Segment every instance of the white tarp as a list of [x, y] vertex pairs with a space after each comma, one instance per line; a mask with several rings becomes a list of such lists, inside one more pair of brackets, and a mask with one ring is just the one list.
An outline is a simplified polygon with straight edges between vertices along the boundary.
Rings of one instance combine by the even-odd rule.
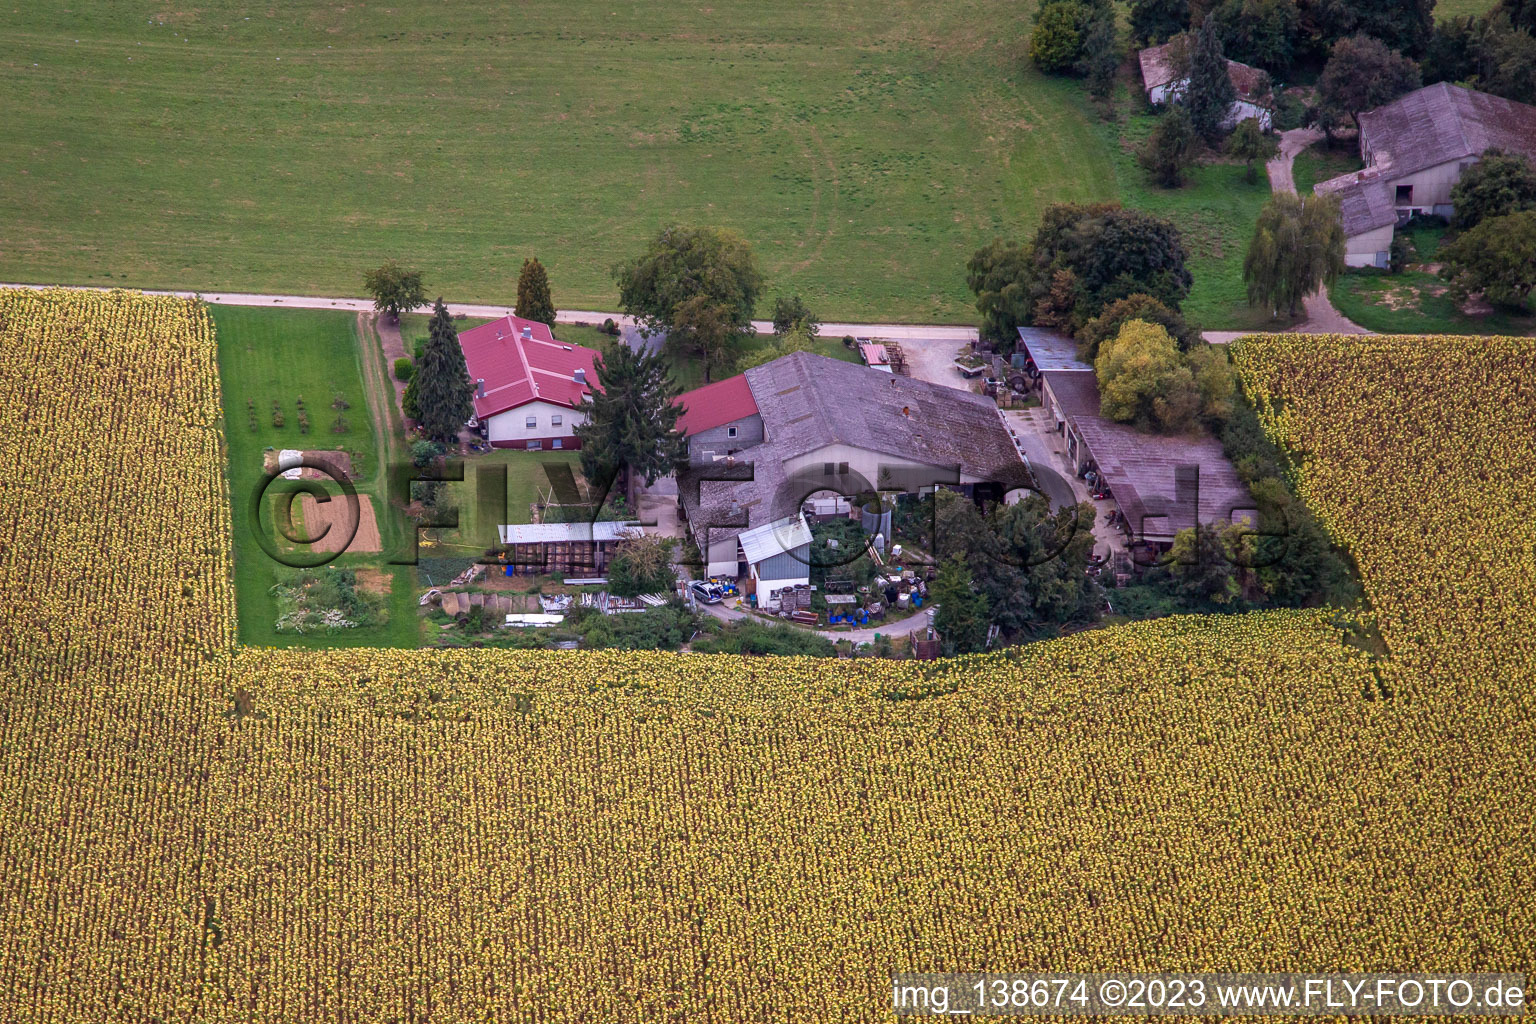
[[303, 457], [302, 450], [284, 449], [279, 452], [278, 463], [278, 468], [282, 473], [282, 478], [290, 480], [300, 479], [301, 469], [300, 463]]

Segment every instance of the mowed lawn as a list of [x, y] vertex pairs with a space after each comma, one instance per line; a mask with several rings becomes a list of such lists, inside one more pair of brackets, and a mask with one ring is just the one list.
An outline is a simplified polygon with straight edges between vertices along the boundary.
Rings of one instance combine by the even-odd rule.
[[[384, 560], [399, 547], [402, 531], [384, 502], [379, 443], [371, 424], [360, 369], [355, 313], [211, 306], [217, 332], [228, 454], [239, 636], [242, 643], [263, 646], [416, 646], [418, 633], [410, 567], [389, 567]], [[264, 550], [252, 530], [250, 499], [266, 483], [262, 460], [267, 446], [279, 449], [344, 449], [351, 455], [358, 493], [370, 496], [386, 550], [376, 555], [345, 554], [335, 564], [342, 567], [380, 569], [393, 575], [387, 626], [310, 636], [275, 632], [276, 606], [270, 588], [289, 571]], [[338, 413], [330, 404], [339, 393], [350, 407], [342, 412], [348, 428], [343, 434], [332, 431]], [[302, 395], [311, 423], [308, 435], [299, 431], [296, 402]], [[273, 401], [280, 403], [284, 425], [274, 426]], [[247, 401], [255, 403], [254, 431]], [[280, 551], [286, 546], [274, 535], [273, 541]], [[271, 537], [271, 522], [263, 523]]]
[[429, 293], [460, 301], [511, 301], [522, 258], [537, 254], [548, 265], [558, 305], [610, 309], [617, 302], [610, 269], [667, 222], [709, 223], [739, 230], [756, 248], [773, 292], [800, 292], [823, 317], [927, 322], [972, 320], [963, 262], [993, 236], [1028, 236], [1048, 202], [1114, 198], [1117, 172], [1078, 83], [1048, 79], [1027, 66], [1031, 1], [822, 0], [794, 5], [728, 0], [697, 6], [538, 0], [517, 5], [296, 3], [253, 7], [221, 0], [185, 7], [68, 4], [41, 0], [0, 27], [0, 84], [8, 118], [0, 153], [0, 280], [357, 295], [364, 269], [391, 255], [425, 269]]
[[1168, 190], [1155, 185], [1136, 159], [1136, 151], [1156, 125], [1157, 117], [1147, 112], [1139, 94], [1120, 98], [1121, 122], [1101, 127], [1107, 140], [1115, 140], [1114, 163], [1122, 204], [1149, 211], [1171, 220], [1181, 231], [1194, 283], [1181, 308], [1186, 317], [1206, 330], [1261, 328], [1274, 324], [1267, 311], [1248, 306], [1242, 266], [1260, 210], [1273, 194], [1262, 164], [1257, 167], [1255, 182], [1247, 182], [1245, 166], [1209, 154], [1206, 162], [1189, 169], [1184, 186]]

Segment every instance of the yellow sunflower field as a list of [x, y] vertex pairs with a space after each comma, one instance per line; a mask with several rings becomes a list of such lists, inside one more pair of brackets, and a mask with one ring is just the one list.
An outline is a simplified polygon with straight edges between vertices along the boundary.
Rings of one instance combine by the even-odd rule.
[[1536, 349], [1529, 340], [1264, 336], [1240, 343], [1233, 356], [1271, 434], [1296, 456], [1296, 487], [1357, 561], [1380, 650], [1362, 648], [1337, 609], [1155, 620], [950, 662], [746, 658], [665, 653], [239, 649], [235, 641], [230, 532], [214, 328], [199, 303], [125, 293], [0, 292], [0, 567], [7, 602], [0, 630], [0, 1021], [870, 1021], [891, 1019], [889, 975], [909, 970], [1531, 970], [1536, 964], [1536, 791], [1531, 786], [1536, 518]]

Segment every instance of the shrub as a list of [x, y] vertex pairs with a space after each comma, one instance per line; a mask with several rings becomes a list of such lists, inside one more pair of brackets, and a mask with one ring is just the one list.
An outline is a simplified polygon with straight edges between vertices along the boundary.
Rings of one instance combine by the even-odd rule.
[[1053, 0], [1039, 10], [1029, 49], [1031, 60], [1043, 71], [1050, 73], [1067, 73], [1073, 71], [1082, 55], [1083, 35], [1089, 12], [1085, 6], [1072, 0]]
[[443, 455], [446, 450], [442, 444], [436, 441], [428, 440], [418, 440], [411, 445], [411, 454], [413, 465], [418, 468], [424, 468]]
[[413, 361], [407, 357], [401, 357], [395, 360], [394, 367], [394, 375], [396, 379], [402, 382], [409, 382], [414, 375], [415, 369]]

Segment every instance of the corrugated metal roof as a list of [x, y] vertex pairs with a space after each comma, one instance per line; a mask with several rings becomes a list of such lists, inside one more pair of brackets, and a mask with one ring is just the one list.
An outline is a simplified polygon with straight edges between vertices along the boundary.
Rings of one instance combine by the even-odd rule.
[[1411, 92], [1386, 105], [1358, 115], [1373, 168], [1384, 178], [1399, 177], [1455, 160], [1479, 156], [1489, 148], [1498, 148], [1536, 160], [1536, 107], [1443, 82]]
[[811, 531], [802, 514], [796, 514], [741, 533], [738, 538], [748, 563], [756, 564], [774, 556], [809, 545], [811, 541]]
[[598, 521], [592, 522], [533, 524], [511, 524], [498, 526], [501, 544], [537, 544], [579, 541], [617, 541], [626, 537], [644, 534], [644, 528], [637, 522]]
[[[1201, 523], [1234, 521], [1234, 512], [1254, 509], [1253, 499], [1215, 438], [1208, 435], [1174, 436], [1145, 434], [1130, 426], [1106, 419], [1099, 414], [1100, 397], [1095, 375], [1049, 370], [1044, 376], [1063, 413], [1080, 436], [1134, 532], [1150, 540], [1169, 541], [1179, 531], [1193, 526], [1197, 515]], [[1197, 474], [1188, 472], [1185, 467], [1197, 467]]]
[[1075, 340], [1057, 332], [1039, 328], [1019, 327], [1017, 331], [1020, 339], [1037, 368], [1042, 371], [1049, 369], [1083, 371], [1092, 371], [1094, 367], [1077, 359], [1077, 344]]

